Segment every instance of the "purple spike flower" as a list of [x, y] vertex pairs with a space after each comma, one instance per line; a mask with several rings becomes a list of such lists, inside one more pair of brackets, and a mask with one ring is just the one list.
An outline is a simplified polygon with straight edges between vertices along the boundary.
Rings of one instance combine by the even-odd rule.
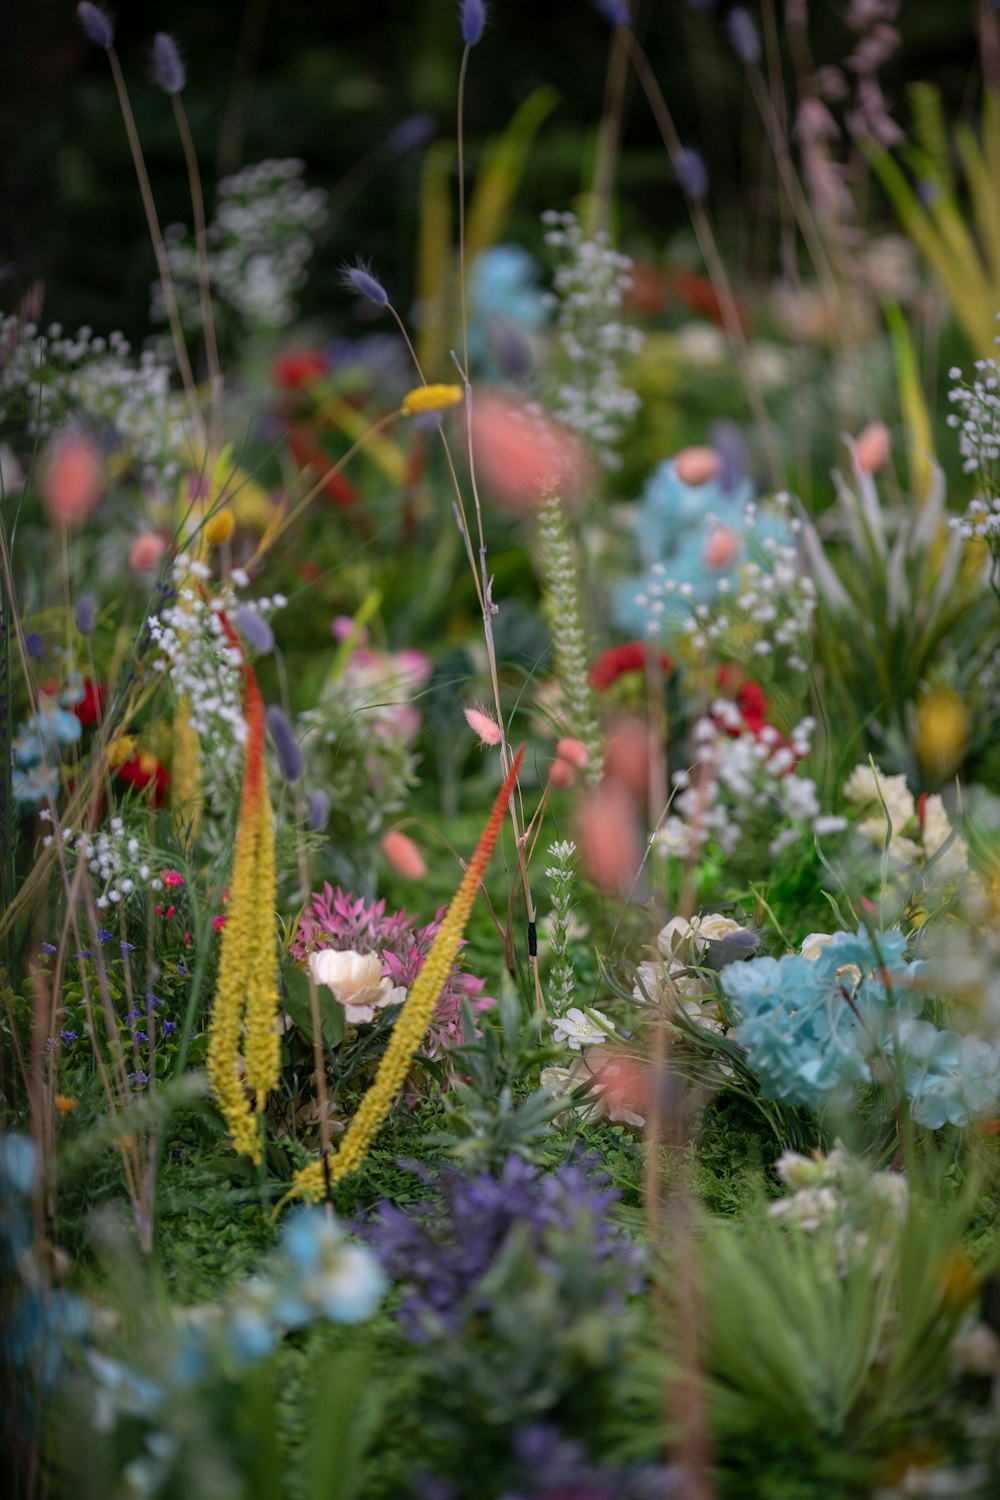
[[113, 46], [114, 30], [110, 17], [98, 6], [86, 0], [81, 0], [77, 7], [78, 20], [88, 40], [105, 50]]
[[385, 146], [387, 150], [401, 153], [420, 148], [431, 140], [435, 132], [435, 121], [430, 114], [418, 114], [402, 120], [390, 133], [386, 139]]
[[611, 26], [630, 25], [631, 17], [628, 0], [594, 0], [595, 8]]
[[153, 45], [153, 69], [155, 82], [169, 95], [176, 95], [183, 90], [186, 80], [186, 71], [176, 43], [169, 34], [161, 32], [155, 35]]
[[78, 596], [75, 612], [75, 619], [77, 628], [81, 635], [89, 635], [93, 632], [96, 621], [96, 605], [93, 595], [85, 593]]
[[487, 13], [484, 0], [461, 0], [459, 8], [459, 17], [462, 37], [468, 47], [475, 46], [481, 38], [485, 25]]
[[308, 816], [308, 825], [311, 832], [321, 832], [325, 830], [329, 819], [330, 803], [329, 795], [323, 790], [319, 789], [313, 795], [310, 801]]
[[273, 705], [268, 708], [266, 717], [269, 731], [277, 753], [282, 772], [288, 780], [293, 782], [301, 776], [305, 769], [305, 759], [288, 718], [279, 707]]
[[389, 298], [387, 291], [372, 273], [370, 266], [359, 260], [354, 266], [345, 266], [342, 273], [344, 284], [360, 296], [383, 308], [389, 304]]
[[270, 624], [252, 606], [240, 606], [235, 615], [237, 627], [248, 644], [260, 655], [270, 654], [274, 647], [274, 636]]
[[760, 59], [760, 44], [756, 26], [748, 11], [742, 5], [731, 10], [726, 20], [727, 29], [732, 47], [740, 61], [749, 66], [756, 64]]
[[680, 148], [674, 159], [674, 165], [681, 186], [690, 197], [698, 199], [705, 197], [708, 191], [708, 176], [704, 162], [700, 154], [694, 148]]

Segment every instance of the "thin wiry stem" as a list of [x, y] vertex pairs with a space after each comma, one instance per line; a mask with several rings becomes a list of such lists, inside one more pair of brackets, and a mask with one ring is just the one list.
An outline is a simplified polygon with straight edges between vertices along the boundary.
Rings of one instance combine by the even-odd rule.
[[179, 370], [184, 387], [197, 440], [203, 446], [205, 439], [204, 425], [198, 402], [197, 392], [182, 330], [172, 275], [133, 114], [122, 71], [114, 47], [108, 47], [107, 53], [132, 156], [161, 283]]
[[188, 174], [194, 224], [199, 278], [199, 295], [210, 390], [211, 432], [211, 444], [213, 452], [219, 451], [221, 436], [222, 378], [213, 309], [209, 271], [207, 230], [201, 181], [196, 152], [180, 93], [174, 93], [171, 98]]

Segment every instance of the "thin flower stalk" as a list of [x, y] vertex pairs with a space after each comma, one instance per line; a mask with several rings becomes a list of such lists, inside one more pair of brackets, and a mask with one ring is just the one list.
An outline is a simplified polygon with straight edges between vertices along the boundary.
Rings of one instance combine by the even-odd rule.
[[363, 1163], [379, 1129], [404, 1084], [414, 1058], [429, 1027], [440, 994], [455, 961], [472, 907], [504, 822], [524, 752], [519, 750], [494, 802], [490, 818], [430, 950], [400, 1012], [375, 1077], [351, 1123], [336, 1157], [314, 1161], [297, 1173], [289, 1197], [302, 1197], [315, 1203], [325, 1195], [327, 1181], [335, 1184]]

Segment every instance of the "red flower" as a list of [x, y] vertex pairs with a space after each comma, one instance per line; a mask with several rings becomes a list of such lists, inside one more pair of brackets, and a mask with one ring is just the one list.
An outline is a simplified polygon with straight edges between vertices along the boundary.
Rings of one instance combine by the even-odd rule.
[[84, 695], [77, 703], [73, 704], [71, 710], [84, 727], [90, 727], [98, 723], [102, 715], [106, 690], [103, 684], [98, 683], [89, 678], [84, 678]]
[[[607, 649], [599, 656], [590, 669], [589, 678], [592, 687], [598, 691], [605, 691], [627, 673], [645, 671], [647, 647], [642, 641], [635, 641]], [[659, 656], [660, 665], [665, 676], [673, 672], [673, 664], [667, 653], [660, 651]]]
[[299, 390], [307, 387], [314, 381], [325, 375], [329, 367], [327, 357], [320, 350], [295, 350], [277, 357], [272, 363], [270, 372], [272, 383], [281, 388], [293, 390]]
[[309, 429], [297, 426], [288, 428], [287, 439], [289, 450], [296, 464], [301, 468], [309, 467], [314, 471], [317, 479], [323, 475], [323, 486], [330, 500], [338, 506], [349, 507], [357, 503], [358, 495], [354, 486], [341, 474], [330, 474], [335, 462], [325, 451]]
[[152, 785], [151, 802], [154, 809], [162, 806], [169, 781], [169, 773], [150, 752], [137, 752], [125, 761], [117, 768], [116, 775], [119, 780], [130, 786], [141, 789]]
[[[752, 680], [742, 679], [737, 669], [730, 666], [722, 666], [717, 673], [717, 685], [724, 691], [736, 689], [735, 700], [743, 719], [743, 728], [757, 737], [768, 724], [769, 701], [762, 688]], [[743, 730], [729, 730], [732, 737], [737, 737]]]

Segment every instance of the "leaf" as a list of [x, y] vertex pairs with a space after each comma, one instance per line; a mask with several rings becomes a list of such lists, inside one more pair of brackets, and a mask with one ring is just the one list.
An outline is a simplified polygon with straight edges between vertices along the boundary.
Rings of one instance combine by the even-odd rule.
[[[293, 965], [288, 965], [283, 974], [284, 990], [283, 1002], [285, 1010], [292, 1018], [296, 1026], [309, 1041], [313, 1041], [313, 1018], [308, 976], [305, 971]], [[340, 1045], [345, 1033], [345, 1012], [327, 986], [317, 986], [318, 999], [322, 1034], [327, 1047], [332, 1049]]]
[[323, 1364], [318, 1379], [311, 1426], [312, 1437], [306, 1452], [306, 1500], [351, 1500], [358, 1493], [363, 1476], [363, 1459], [379, 1425], [382, 1403], [371, 1377], [371, 1358], [365, 1351], [339, 1352]]

